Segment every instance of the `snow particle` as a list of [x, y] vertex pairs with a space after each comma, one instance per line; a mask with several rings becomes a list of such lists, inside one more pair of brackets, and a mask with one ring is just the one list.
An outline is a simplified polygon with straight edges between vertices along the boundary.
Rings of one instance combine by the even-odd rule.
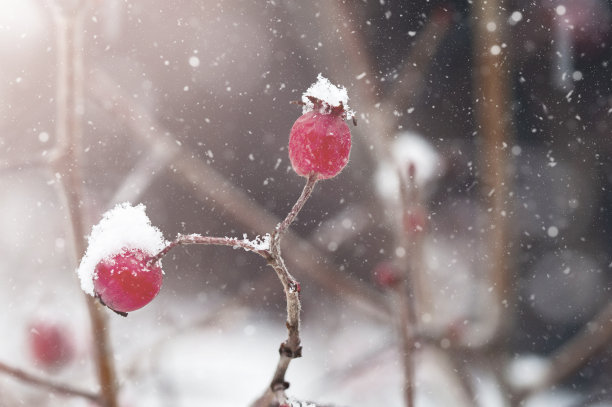
[[514, 25], [522, 20], [523, 16], [521, 12], [519, 11], [515, 11], [511, 14], [510, 19], [510, 24], [513, 25]]
[[338, 248], [338, 244], [336, 242], [332, 241], [333, 242], [329, 242], [327, 246], [328, 251], [333, 252], [337, 250]]
[[562, 16], [566, 14], [566, 7], [563, 5], [558, 5], [555, 9], [557, 15]]
[[398, 258], [402, 258], [406, 255], [406, 251], [405, 248], [401, 247], [397, 247], [395, 250], [395, 253]]
[[490, 53], [495, 56], [499, 55], [501, 52], [501, 47], [498, 45], [493, 45], [490, 49]]
[[40, 142], [45, 143], [49, 141], [50, 136], [46, 131], [45, 133], [44, 131], [39, 133], [38, 138]]
[[539, 383], [543, 383], [549, 372], [550, 366], [546, 359], [539, 355], [534, 355], [526, 354], [515, 358], [515, 359], [510, 362], [507, 372], [508, 381], [514, 386], [519, 389], [527, 389]]
[[244, 327], [244, 334], [247, 336], [253, 336], [256, 332], [256, 327], [252, 325], [248, 325]]
[[559, 229], [555, 226], [550, 226], [547, 230], [547, 235], [552, 238], [553, 238], [557, 237], [559, 233]]
[[496, 23], [491, 21], [486, 24], [486, 27], [487, 31], [492, 32], [496, 31], [497, 27]]
[[344, 229], [350, 229], [353, 227], [353, 223], [351, 219], [347, 218], [344, 218], [341, 223]]

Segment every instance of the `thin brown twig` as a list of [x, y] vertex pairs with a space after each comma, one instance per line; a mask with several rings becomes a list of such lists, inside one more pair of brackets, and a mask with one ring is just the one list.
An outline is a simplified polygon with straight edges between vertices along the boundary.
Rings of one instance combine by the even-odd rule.
[[180, 235], [157, 254], [149, 260], [150, 264], [159, 261], [174, 248], [180, 245], [194, 244], [211, 245], [222, 245], [242, 248], [260, 255], [266, 259], [268, 263], [275, 271], [282, 284], [285, 293], [287, 305], [287, 316], [286, 325], [288, 332], [288, 337], [281, 345], [279, 350], [280, 356], [277, 366], [269, 387], [262, 397], [267, 399], [271, 396], [279, 403], [285, 403], [287, 399], [284, 392], [289, 386], [285, 379], [286, 372], [292, 359], [302, 357], [302, 351], [300, 335], [300, 315], [301, 309], [300, 294], [301, 290], [300, 285], [287, 269], [281, 254], [281, 240], [311, 195], [318, 178], [317, 174], [313, 173], [309, 176], [300, 196], [286, 217], [276, 228], [267, 247], [266, 242], [252, 242], [245, 238], [241, 240], [236, 238], [203, 236], [195, 234], [185, 235]]
[[6, 373], [12, 377], [23, 382], [28, 383], [35, 386], [44, 388], [54, 393], [70, 396], [74, 396], [87, 399], [97, 404], [100, 404], [100, 398], [98, 394], [74, 388], [70, 386], [54, 382], [45, 378], [39, 377], [14, 367], [12, 367], [0, 361], [0, 371]]
[[[418, 328], [418, 323], [416, 309], [416, 303], [415, 282], [421, 266], [419, 260], [422, 256], [422, 237], [420, 232], [406, 228], [404, 218], [408, 211], [420, 204], [419, 192], [415, 179], [415, 166], [410, 164], [407, 182], [400, 182], [401, 211], [398, 215], [395, 230], [397, 243], [405, 252], [398, 261], [404, 274], [396, 289], [396, 295], [398, 324], [404, 369], [404, 398], [406, 407], [413, 407], [415, 402], [414, 392], [415, 382], [415, 373], [414, 360], [416, 335]], [[405, 178], [404, 174], [398, 173], [398, 177], [401, 181]]]
[[[82, 178], [80, 172], [80, 162], [82, 130], [83, 98], [83, 50], [82, 39], [85, 8], [81, 7], [68, 14], [58, 6], [54, 14], [57, 31], [58, 67], [57, 100], [57, 156], [51, 158], [55, 169], [61, 175], [60, 182], [63, 193], [59, 195], [64, 201], [68, 211], [72, 232], [72, 238], [75, 261], [83, 255], [86, 246], [85, 241], [86, 229], [84, 223], [82, 191]], [[98, 379], [101, 389], [100, 401], [104, 407], [117, 407], [117, 385], [108, 336], [108, 330], [104, 312], [93, 298], [85, 295], [90, 318]], [[82, 1], [81, 6], [86, 5]]]
[[300, 335], [300, 315], [301, 309], [300, 294], [301, 290], [300, 285], [293, 277], [288, 270], [281, 255], [281, 241], [288, 228], [311, 195], [318, 178], [317, 174], [311, 173], [300, 196], [285, 219], [278, 225], [272, 237], [271, 248], [271, 258], [268, 262], [275, 270], [283, 286], [287, 303], [287, 319], [286, 324], [288, 331], [288, 339], [282, 343], [279, 350], [280, 358], [269, 389], [276, 394], [278, 400], [288, 385], [285, 379], [287, 369], [292, 359], [301, 357], [302, 349]]
[[247, 240], [246, 238], [242, 239], [226, 237], [218, 237], [204, 236], [197, 234], [179, 234], [175, 240], [166, 245], [166, 247], [148, 261], [150, 265], [162, 259], [169, 251], [178, 246], [185, 245], [211, 245], [230, 246], [236, 248], [241, 248], [258, 254], [268, 260], [270, 256], [270, 251], [254, 242]]
[[[492, 285], [502, 313], [497, 322], [496, 336], [500, 339], [504, 330], [508, 328], [511, 318], [503, 313], [513, 309], [510, 303], [512, 297], [511, 264], [509, 231], [510, 199], [509, 191], [511, 179], [507, 173], [508, 153], [503, 149], [510, 144], [511, 133], [510, 120], [511, 116], [507, 75], [507, 68], [503, 64], [506, 57], [504, 52], [493, 54], [492, 49], [503, 42], [502, 31], [505, 24], [501, 17], [499, 0], [476, 0], [474, 6], [474, 32], [475, 74], [473, 82], [479, 130], [483, 143], [480, 160], [484, 188], [482, 192], [490, 209], [490, 234], [487, 241], [490, 258]], [[487, 26], [492, 23], [496, 24], [497, 30], [488, 30]]]
[[[283, 235], [287, 230], [289, 226], [295, 219], [297, 215], [303, 207], [306, 202], [312, 194], [314, 187], [318, 179], [318, 175], [316, 173], [313, 173], [307, 178], [307, 182], [299, 198], [296, 202], [287, 216], [276, 228], [274, 237], [274, 241], [280, 243], [281, 239]], [[280, 254], [280, 246], [277, 253]]]

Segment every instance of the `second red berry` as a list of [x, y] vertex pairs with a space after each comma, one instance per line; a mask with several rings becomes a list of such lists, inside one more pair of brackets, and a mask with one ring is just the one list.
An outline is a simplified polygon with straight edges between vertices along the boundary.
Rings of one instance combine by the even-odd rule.
[[351, 144], [351, 138], [350, 131], [341, 113], [321, 113], [317, 111], [311, 111], [298, 118], [291, 129], [289, 144], [289, 156], [293, 167], [297, 174], [306, 177], [313, 173], [317, 174], [319, 179], [326, 179], [336, 176], [348, 163]]

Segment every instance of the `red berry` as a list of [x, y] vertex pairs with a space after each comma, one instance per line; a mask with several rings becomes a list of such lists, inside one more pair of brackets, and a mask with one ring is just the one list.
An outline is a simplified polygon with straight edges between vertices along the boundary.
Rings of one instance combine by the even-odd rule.
[[372, 273], [375, 280], [378, 285], [384, 288], [390, 288], [396, 286], [400, 281], [401, 277], [401, 273], [397, 266], [391, 262], [385, 261], [377, 264]]
[[141, 308], [153, 300], [160, 290], [162, 283], [162, 268], [157, 264], [149, 265], [150, 256], [138, 249], [124, 249], [122, 252], [109, 259], [105, 259], [98, 263], [94, 272], [94, 289], [97, 297], [107, 306], [114, 311], [126, 313]]
[[29, 332], [29, 343], [31, 352], [35, 362], [45, 368], [50, 369], [57, 369], [65, 365], [72, 360], [74, 353], [74, 347], [69, 333], [65, 327], [54, 323], [38, 321], [31, 325]]
[[325, 114], [318, 111], [310, 111], [297, 119], [290, 132], [289, 149], [289, 155], [293, 168], [299, 176], [308, 176], [312, 173], [318, 174], [318, 179], [327, 179], [335, 176], [343, 169], [348, 162], [351, 144], [350, 131], [342, 116], [343, 111], [335, 111]]

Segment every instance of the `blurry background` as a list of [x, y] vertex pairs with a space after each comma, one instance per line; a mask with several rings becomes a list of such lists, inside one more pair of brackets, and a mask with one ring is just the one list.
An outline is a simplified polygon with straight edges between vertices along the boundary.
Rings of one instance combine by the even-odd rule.
[[[483, 52], [498, 57], [507, 90], [499, 95], [505, 107], [505, 139], [497, 147], [504, 172], [504, 207], [508, 286], [497, 298], [489, 231], [496, 228], [488, 198], [495, 193], [486, 182], [488, 151], [477, 109], [482, 97], [479, 34], [474, 9], [480, 1], [204, 1], [109, 0], [62, 3], [68, 20], [80, 18], [83, 68], [82, 144], [83, 210], [88, 228], [118, 201], [143, 202], [152, 221], [170, 239], [180, 232], [238, 236], [263, 234], [288, 212], [306, 182], [292, 171], [287, 153], [288, 130], [302, 111], [292, 104], [320, 73], [347, 89], [357, 116], [350, 165], [336, 178], [320, 183], [292, 229], [296, 232], [283, 252], [292, 271], [302, 284], [304, 356], [289, 367], [290, 395], [337, 406], [403, 406], [401, 359], [392, 314], [393, 295], [377, 282], [376, 265], [409, 258], [418, 305], [417, 406], [463, 405], [502, 406], [526, 397], [530, 406], [611, 406], [612, 348], [604, 345], [551, 390], [536, 386], [555, 353], [582, 331], [605, 340], [611, 329], [611, 317], [592, 321], [611, 302], [612, 234], [612, 0], [508, 0], [499, 6], [494, 20], [486, 21], [486, 30], [502, 40]], [[36, 0], [0, 1], [0, 309], [0, 362], [83, 388], [96, 389], [87, 309], [77, 281], [66, 207], [56, 171], [44, 161], [57, 145], [58, 13], [51, 2]], [[246, 406], [262, 393], [273, 373], [279, 344], [285, 337], [285, 303], [281, 285], [259, 257], [235, 249], [195, 246], [176, 249], [163, 263], [166, 274], [161, 295], [150, 305], [124, 319], [109, 313], [110, 335], [120, 382], [122, 406]], [[85, 406], [89, 402], [50, 394], [4, 374], [0, 376], [0, 405]], [[61, 327], [68, 339], [66, 364], [47, 366], [33, 354], [32, 342], [43, 322]], [[398, 186], [411, 163], [416, 171], [418, 233], [407, 233], [410, 250], [397, 241], [402, 212]]]

